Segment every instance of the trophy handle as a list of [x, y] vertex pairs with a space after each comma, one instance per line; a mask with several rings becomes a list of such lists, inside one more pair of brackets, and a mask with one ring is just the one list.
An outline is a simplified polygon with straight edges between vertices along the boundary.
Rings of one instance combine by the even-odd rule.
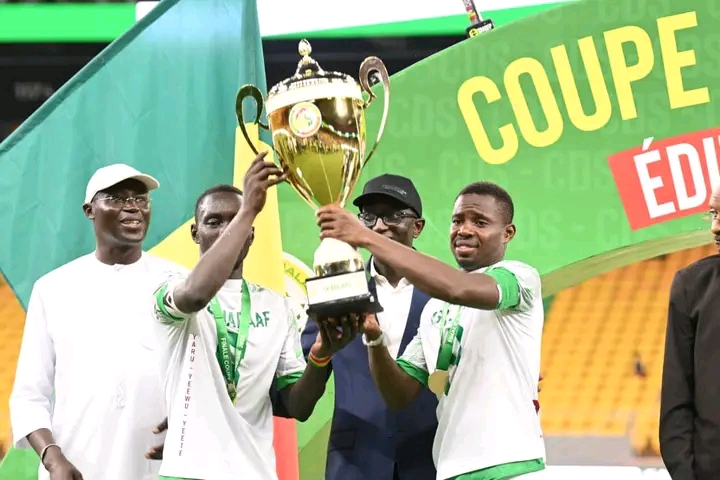
[[255, 100], [256, 108], [256, 114], [253, 122], [263, 129], [267, 130], [268, 126], [259, 121], [264, 107], [264, 102], [261, 91], [254, 85], [246, 84], [239, 89], [236, 99], [236, 113], [241, 131], [247, 143], [255, 154], [259, 154], [259, 151], [253, 143], [246, 129], [243, 111], [243, 102], [246, 98], [250, 97]]
[[363, 165], [371, 158], [374, 153], [383, 134], [388, 114], [390, 98], [390, 81], [388, 72], [383, 62], [377, 57], [372, 56], [365, 59], [360, 66], [359, 79], [361, 87], [369, 96], [368, 100], [362, 104], [362, 108], [365, 109], [370, 106], [376, 96], [370, 87], [375, 83], [382, 82], [384, 93], [384, 109], [378, 133], [375, 142], [367, 156], [364, 160]]

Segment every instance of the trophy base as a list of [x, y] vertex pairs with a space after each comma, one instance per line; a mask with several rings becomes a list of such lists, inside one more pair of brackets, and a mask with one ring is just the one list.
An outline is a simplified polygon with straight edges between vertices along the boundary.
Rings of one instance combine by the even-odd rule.
[[349, 314], [376, 313], [381, 312], [382, 308], [369, 290], [368, 283], [363, 261], [357, 249], [346, 243], [332, 238], [324, 238], [316, 251], [314, 257], [314, 269], [316, 277], [307, 279], [305, 283], [308, 301], [308, 315], [321, 320], [331, 318], [340, 318]]
[[309, 316], [321, 320], [329, 318], [336, 318], [338, 319], [353, 313], [379, 313], [383, 311], [382, 307], [370, 293], [354, 297], [335, 300], [322, 303], [308, 305], [307, 312]]

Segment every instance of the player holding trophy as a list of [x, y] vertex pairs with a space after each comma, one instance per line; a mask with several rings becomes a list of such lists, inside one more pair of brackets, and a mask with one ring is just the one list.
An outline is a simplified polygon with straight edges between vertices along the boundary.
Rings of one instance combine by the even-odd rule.
[[438, 427], [432, 451], [440, 480], [539, 479], [545, 476], [545, 452], [537, 406], [542, 331], [544, 318], [539, 274], [533, 267], [520, 262], [504, 260], [506, 247], [515, 235], [513, 200], [503, 188], [487, 181], [467, 185], [458, 195], [454, 205], [450, 234], [450, 247], [460, 269], [455, 269], [438, 260], [386, 238], [367, 228], [352, 214], [336, 206], [324, 207], [317, 212], [322, 238], [335, 238], [364, 249], [432, 297], [422, 312], [418, 333], [399, 360], [394, 360], [385, 345], [383, 332], [373, 314], [367, 316], [362, 327], [368, 348], [372, 375], [383, 397], [391, 408], [401, 409], [414, 399], [425, 386], [439, 396]]

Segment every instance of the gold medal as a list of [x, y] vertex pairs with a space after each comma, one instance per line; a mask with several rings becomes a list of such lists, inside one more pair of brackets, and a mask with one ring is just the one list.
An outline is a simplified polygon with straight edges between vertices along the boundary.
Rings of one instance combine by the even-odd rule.
[[444, 394], [446, 388], [448, 383], [449, 376], [449, 372], [445, 370], [437, 370], [429, 376], [428, 382], [428, 386], [430, 390], [434, 393], [439, 396]]

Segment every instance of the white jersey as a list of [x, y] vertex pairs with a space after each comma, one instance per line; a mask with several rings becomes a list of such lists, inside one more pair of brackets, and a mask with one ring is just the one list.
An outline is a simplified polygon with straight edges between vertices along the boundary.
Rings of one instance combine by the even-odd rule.
[[[29, 303], [15, 381], [10, 400], [10, 413], [15, 445], [19, 448], [30, 448], [25, 436], [41, 428], [49, 429], [66, 456], [88, 480], [156, 480], [160, 462], [145, 459], [145, 454], [151, 447], [162, 443], [163, 439], [151, 432], [166, 416], [159, 374], [159, 353], [152, 321], [153, 313], [149, 298], [159, 282], [182, 267], [148, 253], [144, 253], [139, 261], [128, 265], [107, 265], [98, 261], [94, 254], [86, 255], [64, 265], [42, 277], [35, 283]], [[41, 465], [38, 478], [44, 480], [50, 476]]]
[[[306, 366], [296, 325], [296, 318], [286, 298], [272, 291], [248, 282], [251, 308], [249, 331], [246, 349], [238, 370], [237, 399], [234, 406], [231, 402], [221, 367], [217, 358], [218, 334], [214, 317], [208, 307], [190, 316], [178, 311], [173, 302], [173, 289], [182, 278], [173, 278], [162, 285], [155, 294], [157, 328], [164, 344], [162, 367], [166, 373], [165, 397], [169, 414], [169, 423], [160, 473], [164, 476], [216, 480], [271, 480], [277, 478], [273, 441], [273, 420], [269, 390], [274, 377], [279, 390], [299, 380]], [[223, 313], [228, 335], [238, 334], [242, 317], [242, 280], [228, 280], [216, 296]], [[229, 342], [235, 358], [235, 339]]]
[[[515, 462], [528, 462], [511, 466], [514, 475], [544, 468], [545, 452], [540, 423], [535, 407], [540, 367], [541, 339], [544, 318], [539, 275], [535, 269], [521, 262], [504, 261], [473, 273], [487, 273], [496, 278], [502, 292], [505, 279], [516, 280], [515, 291], [519, 291], [519, 301], [515, 307], [489, 311], [449, 305], [446, 322], [441, 321], [447, 304], [437, 299], [430, 300], [423, 311], [418, 334], [408, 346], [398, 364], [407, 373], [426, 384], [429, 375], [435, 372], [441, 339], [441, 324], [448, 332], [458, 311], [459, 327], [453, 347], [453, 355], [449, 370], [449, 387], [441, 397], [437, 411], [439, 423], [432, 454], [441, 480], [492, 467], [503, 468]], [[511, 273], [504, 276], [494, 274], [503, 270]]]
[[401, 278], [396, 287], [376, 271], [374, 262], [370, 262], [370, 275], [375, 281], [378, 304], [383, 305], [384, 311], [377, 314], [377, 321], [385, 333], [386, 342], [388, 350], [393, 359], [397, 358], [407, 324], [407, 320], [411, 306], [414, 289], [413, 285], [405, 278]]

